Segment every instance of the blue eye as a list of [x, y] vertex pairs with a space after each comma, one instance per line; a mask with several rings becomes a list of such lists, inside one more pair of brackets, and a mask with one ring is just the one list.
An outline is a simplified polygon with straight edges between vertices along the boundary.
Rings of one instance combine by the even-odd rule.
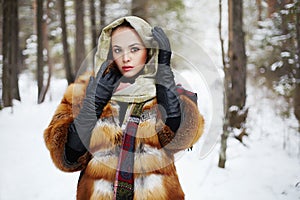
[[132, 47], [131, 50], [131, 52], [136, 52], [140, 50], [140, 48], [136, 47]]
[[118, 48], [114, 48], [116, 49], [113, 49], [114, 53], [118, 53], [117, 54], [121, 52], [122, 50]]

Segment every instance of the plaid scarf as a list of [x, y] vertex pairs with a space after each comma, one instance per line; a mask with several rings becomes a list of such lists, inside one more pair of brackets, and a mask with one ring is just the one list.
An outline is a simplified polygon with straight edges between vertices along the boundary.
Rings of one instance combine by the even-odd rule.
[[122, 144], [120, 153], [119, 158], [114, 186], [114, 200], [132, 200], [134, 195], [134, 176], [133, 172], [134, 164], [135, 140], [137, 129], [140, 121], [140, 117], [142, 113], [142, 109], [145, 102], [140, 103], [133, 104], [133, 110], [130, 116], [125, 130], [123, 136]]

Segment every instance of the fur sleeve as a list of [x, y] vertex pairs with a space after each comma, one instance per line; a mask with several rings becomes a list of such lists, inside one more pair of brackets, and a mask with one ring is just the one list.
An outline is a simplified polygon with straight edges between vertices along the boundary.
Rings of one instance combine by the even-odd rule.
[[204, 128], [204, 118], [200, 113], [196, 104], [187, 97], [181, 94], [180, 98], [181, 102], [182, 118], [180, 126], [176, 133], [173, 133], [171, 129], [167, 126], [162, 123], [157, 127], [159, 127], [158, 136], [162, 147], [173, 153], [175, 153], [185, 149], [189, 148], [198, 141], [203, 132]]
[[53, 117], [49, 125], [44, 132], [44, 139], [47, 147], [50, 152], [51, 157], [54, 163], [59, 169], [63, 171], [70, 172], [77, 171], [83, 169], [86, 165], [88, 161], [90, 156], [88, 152], [81, 156], [76, 163], [72, 164], [68, 163], [65, 158], [65, 145], [67, 140], [68, 132], [68, 128], [74, 117], [78, 114], [81, 104], [82, 100], [84, 97], [88, 79], [84, 79], [84, 77], [80, 77], [75, 83], [70, 85], [67, 89], [61, 102], [57, 108]]

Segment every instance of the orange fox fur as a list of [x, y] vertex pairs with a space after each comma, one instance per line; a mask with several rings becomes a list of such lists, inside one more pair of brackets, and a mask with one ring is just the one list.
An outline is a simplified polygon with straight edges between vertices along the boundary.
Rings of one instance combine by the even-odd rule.
[[[71, 172], [81, 170], [85, 170], [78, 184], [77, 195], [77, 200], [100, 199], [112, 199], [113, 193], [113, 185], [116, 175], [116, 170], [118, 159], [118, 154], [122, 138], [122, 131], [119, 125], [108, 120], [106, 123], [98, 122], [93, 131], [90, 143], [90, 151], [81, 156], [77, 163], [70, 164], [66, 162], [64, 154], [69, 125], [77, 115], [79, 111], [84, 97], [90, 74], [86, 74], [78, 78], [76, 82], [68, 87], [61, 102], [58, 107], [48, 127], [44, 132], [44, 137], [46, 145], [50, 152], [54, 164], [60, 169], [67, 172]], [[184, 194], [181, 188], [174, 163], [174, 153], [191, 147], [199, 138], [203, 132], [204, 122], [202, 115], [198, 112], [198, 108], [190, 99], [185, 96], [180, 96], [183, 120], [176, 134], [175, 134], [159, 119], [151, 118], [141, 122], [138, 127], [136, 139], [136, 150], [134, 167], [135, 189], [134, 200], [145, 199], [158, 199], [162, 200], [173, 199], [184, 199]], [[110, 102], [105, 108], [101, 116], [102, 120], [113, 118], [118, 118], [118, 107], [115, 102]], [[143, 110], [147, 110], [154, 109], [158, 112], [156, 99], [154, 99], [144, 105]]]

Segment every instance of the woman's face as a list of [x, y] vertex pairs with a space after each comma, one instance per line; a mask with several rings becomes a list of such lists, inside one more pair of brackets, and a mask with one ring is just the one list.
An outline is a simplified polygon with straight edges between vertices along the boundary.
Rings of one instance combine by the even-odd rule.
[[141, 39], [135, 30], [129, 27], [120, 27], [113, 31], [111, 40], [112, 46], [113, 58], [123, 76], [130, 78], [134, 76], [140, 72], [143, 68], [145, 64], [147, 57], [147, 50], [144, 45]]

